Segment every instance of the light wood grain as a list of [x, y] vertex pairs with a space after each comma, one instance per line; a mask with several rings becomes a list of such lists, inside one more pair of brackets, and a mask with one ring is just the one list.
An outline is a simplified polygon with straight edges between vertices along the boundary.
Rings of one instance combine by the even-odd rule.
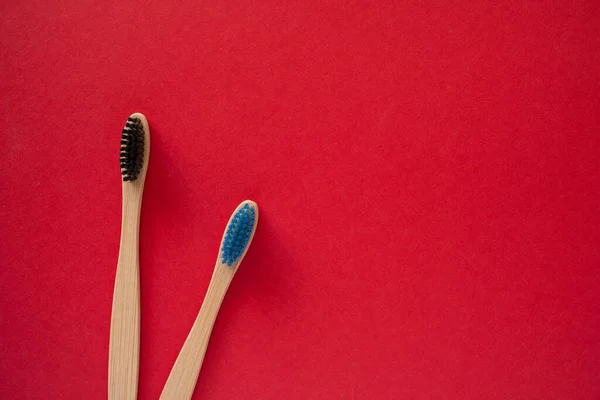
[[122, 182], [122, 217], [120, 249], [115, 279], [112, 309], [109, 350], [108, 383], [108, 400], [132, 400], [137, 398], [139, 363], [140, 307], [139, 258], [139, 238], [140, 216], [143, 192], [148, 163], [150, 147], [150, 135], [147, 120], [142, 114], [136, 113], [130, 116], [140, 118], [144, 129], [144, 153], [143, 166], [137, 180]]
[[[256, 213], [252, 233], [246, 248], [238, 260], [231, 266], [222, 263], [220, 259], [220, 250], [207, 293], [199, 313], [179, 354], [161, 394], [160, 400], [186, 400], [192, 397], [203, 361], [214, 324], [223, 299], [239, 265], [247, 252], [255, 232], [258, 221], [258, 208], [254, 202], [246, 200], [237, 207], [229, 221], [228, 226], [237, 211], [246, 204], [254, 207]], [[219, 249], [221, 249], [225, 235], [224, 233]]]

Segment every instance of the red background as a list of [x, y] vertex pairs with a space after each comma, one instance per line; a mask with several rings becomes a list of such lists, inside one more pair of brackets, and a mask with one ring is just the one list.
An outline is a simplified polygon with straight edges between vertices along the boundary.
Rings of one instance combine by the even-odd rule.
[[121, 186], [117, 156], [121, 129], [130, 112], [144, 112], [151, 126], [152, 146], [142, 212], [141, 251], [142, 324], [139, 399], [157, 399], [204, 296], [227, 218], [239, 202], [247, 198], [257, 201], [261, 215], [255, 240], [228, 292], [216, 324], [194, 398], [213, 399], [596, 399], [600, 398], [600, 194], [600, 7], [596, 1], [424, 2], [386, 1], [216, 1], [155, 2], [5, 0], [0, 7], [0, 230], [0, 397], [7, 399], [102, 399], [106, 397], [109, 324], [120, 229]]

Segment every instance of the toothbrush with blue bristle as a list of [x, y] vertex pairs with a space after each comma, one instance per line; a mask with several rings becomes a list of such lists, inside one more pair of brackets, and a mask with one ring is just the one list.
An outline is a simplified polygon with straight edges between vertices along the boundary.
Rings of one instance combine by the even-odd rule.
[[258, 206], [252, 201], [246, 200], [237, 207], [230, 218], [222, 239], [219, 253], [211, 280], [204, 300], [198, 315], [176, 360], [161, 394], [160, 400], [185, 400], [191, 398], [194, 390], [214, 324], [223, 299], [232, 280], [250, 245], [256, 229], [258, 220]]

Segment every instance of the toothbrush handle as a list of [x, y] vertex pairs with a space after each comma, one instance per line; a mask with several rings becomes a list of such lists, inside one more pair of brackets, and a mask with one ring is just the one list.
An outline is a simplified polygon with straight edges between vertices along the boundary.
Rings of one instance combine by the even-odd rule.
[[139, 270], [139, 240], [140, 200], [124, 195], [123, 206], [123, 214], [120, 251], [115, 280], [112, 309], [109, 351], [108, 384], [108, 400], [133, 400], [137, 399], [139, 363], [140, 323], [140, 293]]
[[203, 361], [211, 334], [218, 312], [234, 273], [223, 266], [215, 268], [215, 272], [211, 281], [199, 313], [178, 356], [160, 396], [160, 400], [188, 400], [192, 397]]

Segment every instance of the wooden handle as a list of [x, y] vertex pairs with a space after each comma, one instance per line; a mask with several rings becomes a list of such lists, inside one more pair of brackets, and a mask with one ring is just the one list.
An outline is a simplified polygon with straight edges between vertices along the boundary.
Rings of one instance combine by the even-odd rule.
[[139, 362], [140, 310], [139, 255], [138, 251], [139, 243], [139, 231], [141, 200], [141, 191], [137, 182], [123, 184], [123, 207], [121, 240], [119, 256], [115, 280], [111, 322], [109, 351], [108, 400], [133, 400], [137, 398]]
[[199, 313], [171, 371], [161, 395], [160, 400], [189, 400], [192, 396], [204, 358], [214, 323], [224, 297], [235, 272], [235, 268], [231, 268], [217, 262], [216, 266], [203, 303]]

